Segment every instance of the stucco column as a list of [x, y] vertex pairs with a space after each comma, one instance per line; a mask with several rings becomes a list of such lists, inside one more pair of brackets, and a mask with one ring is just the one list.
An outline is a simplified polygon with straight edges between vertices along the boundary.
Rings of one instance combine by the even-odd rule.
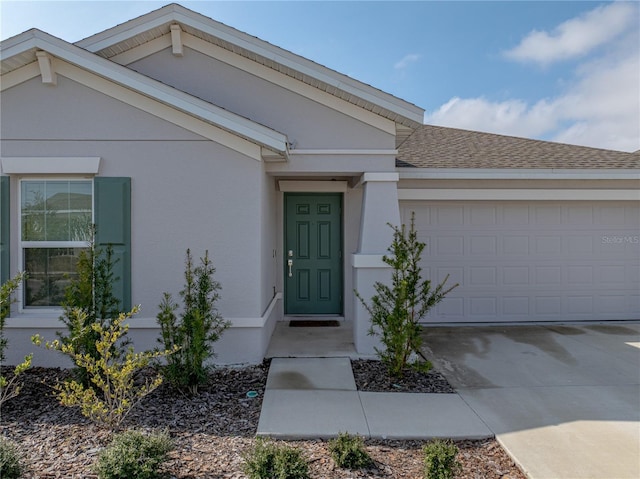
[[[382, 261], [382, 256], [388, 253], [387, 249], [390, 245], [393, 237], [393, 231], [388, 224], [400, 226], [400, 218], [397, 188], [397, 183], [400, 176], [396, 173], [387, 173], [364, 173], [360, 181], [363, 191], [359, 244], [358, 252], [352, 255], [352, 262], [354, 278], [354, 287], [363, 298], [368, 302], [375, 293], [374, 284], [377, 281], [388, 283], [391, 277], [391, 268]], [[378, 339], [367, 334], [370, 328], [370, 319], [369, 314], [354, 294], [354, 341], [357, 352], [361, 354], [371, 355], [375, 354], [375, 347], [379, 345]]]

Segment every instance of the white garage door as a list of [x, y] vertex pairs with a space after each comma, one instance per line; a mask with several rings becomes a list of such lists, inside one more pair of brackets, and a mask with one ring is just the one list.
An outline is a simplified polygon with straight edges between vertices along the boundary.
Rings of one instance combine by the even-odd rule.
[[449, 272], [451, 281], [461, 283], [426, 319], [431, 322], [490, 322], [640, 320], [640, 208], [638, 202], [588, 202], [580, 201], [550, 202], [500, 202], [409, 201], [401, 203], [402, 222], [408, 225], [413, 211], [420, 240], [427, 243], [423, 256], [423, 276], [440, 281]]

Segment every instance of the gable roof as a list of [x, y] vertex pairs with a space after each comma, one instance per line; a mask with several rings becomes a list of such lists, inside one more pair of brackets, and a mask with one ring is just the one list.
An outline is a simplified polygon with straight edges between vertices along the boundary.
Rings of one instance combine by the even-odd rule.
[[76, 45], [105, 58], [111, 58], [169, 33], [171, 25], [178, 24], [184, 32], [230, 51], [289, 76], [408, 128], [416, 128], [423, 123], [424, 110], [422, 108], [288, 51], [216, 21], [210, 18], [176, 4], [169, 5], [77, 42]]
[[35, 28], [0, 43], [1, 72], [4, 78], [2, 89], [8, 88], [13, 83], [6, 80], [12, 72], [37, 61], [36, 52], [44, 51], [70, 64], [81, 68], [126, 88], [184, 113], [208, 124], [222, 129], [269, 150], [278, 155], [287, 157], [288, 151], [288, 141], [285, 135], [167, 85], [108, 60]]
[[429, 125], [423, 125], [399, 146], [396, 164], [399, 168], [491, 169], [640, 169], [640, 154], [586, 147], [473, 131]]

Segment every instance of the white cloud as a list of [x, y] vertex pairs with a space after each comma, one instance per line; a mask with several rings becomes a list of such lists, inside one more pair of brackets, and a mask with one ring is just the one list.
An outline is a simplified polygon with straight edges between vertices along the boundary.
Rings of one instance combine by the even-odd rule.
[[637, 21], [638, 11], [637, 5], [630, 2], [616, 2], [611, 4], [598, 7], [578, 17], [569, 20], [561, 24], [550, 33], [545, 31], [533, 31], [521, 41], [519, 45], [504, 53], [507, 58], [519, 61], [532, 61], [543, 65], [571, 58], [583, 56], [599, 46], [611, 41], [627, 29], [633, 22]]
[[406, 68], [412, 63], [416, 62], [420, 59], [420, 55], [416, 54], [407, 54], [399, 61], [394, 64], [394, 69], [398, 70], [402, 70]]
[[635, 28], [625, 33], [620, 33], [616, 39], [609, 41], [601, 54], [587, 58], [575, 69], [573, 78], [566, 82], [563, 93], [553, 98], [543, 98], [533, 103], [518, 99], [497, 102], [484, 98], [454, 98], [425, 116], [425, 123], [532, 138], [543, 138], [566, 143], [626, 151], [640, 150], [640, 32]]

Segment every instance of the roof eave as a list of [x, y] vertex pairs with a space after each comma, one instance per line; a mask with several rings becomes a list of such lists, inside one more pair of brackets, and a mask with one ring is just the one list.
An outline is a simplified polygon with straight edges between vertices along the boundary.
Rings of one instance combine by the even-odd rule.
[[171, 4], [77, 42], [78, 47], [96, 53], [156, 27], [176, 22], [184, 24], [237, 46], [249, 52], [275, 62], [287, 68], [370, 103], [391, 113], [395, 122], [414, 128], [423, 124], [424, 110], [408, 102], [290, 52], [176, 4]]
[[98, 75], [157, 100], [239, 136], [284, 157], [288, 156], [288, 141], [286, 135], [259, 124], [228, 111], [112, 62], [37, 29], [33, 29], [1, 42], [0, 47], [0, 58], [3, 62], [31, 51], [42, 50], [79, 67], [84, 68]]

